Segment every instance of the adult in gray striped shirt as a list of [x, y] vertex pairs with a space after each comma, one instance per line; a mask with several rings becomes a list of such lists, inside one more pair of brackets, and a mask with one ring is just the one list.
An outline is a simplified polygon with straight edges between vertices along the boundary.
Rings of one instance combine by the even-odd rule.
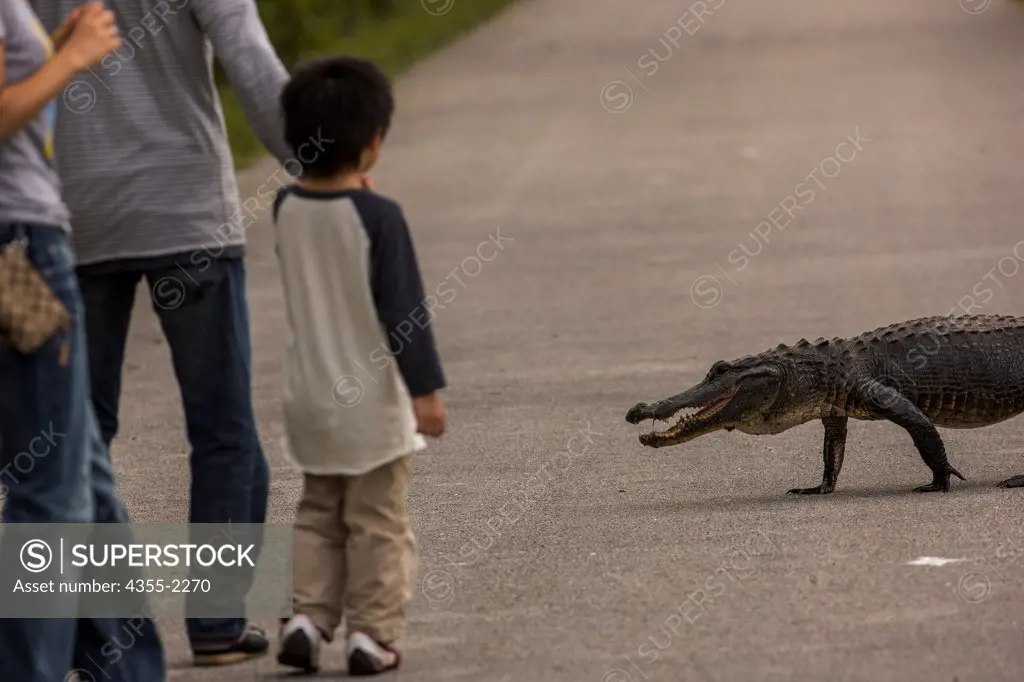
[[[85, 304], [93, 402], [105, 442], [109, 445], [117, 431], [121, 373], [135, 290], [145, 277], [169, 347], [182, 398], [191, 450], [190, 523], [264, 523], [269, 477], [251, 406], [251, 359], [243, 255], [249, 215], [242, 211], [212, 69], [212, 56], [220, 62], [262, 143], [287, 166], [290, 152], [284, 141], [278, 98], [288, 76], [265, 32], [254, 0], [103, 0], [115, 14], [124, 39], [122, 47], [65, 88], [55, 130], [58, 167], [70, 213], [77, 269]], [[266, 634], [243, 619], [188, 619], [188, 630], [196, 665], [220, 665], [266, 653]], [[81, 0], [32, 0], [47, 30], [53, 30]], [[233, 582], [236, 587], [223, 593], [224, 608], [242, 614], [249, 581]]]

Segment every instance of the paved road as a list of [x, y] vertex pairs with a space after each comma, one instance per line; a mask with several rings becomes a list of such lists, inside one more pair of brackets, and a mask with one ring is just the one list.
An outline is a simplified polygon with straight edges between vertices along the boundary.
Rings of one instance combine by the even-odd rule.
[[[1019, 157], [1024, 135], [1024, 13], [1001, 0], [936, 1], [705, 0], [691, 6], [670, 0], [529, 0], [410, 74], [399, 86], [400, 113], [377, 179], [381, 190], [402, 198], [415, 231], [428, 286], [447, 304], [435, 314], [450, 381], [451, 434], [417, 460], [410, 506], [424, 553], [401, 680], [471, 682], [809, 681], [1019, 681], [1024, 663], [1022, 491], [997, 490], [996, 481], [1024, 471], [1019, 420], [976, 432], [944, 431], [952, 461], [970, 478], [947, 495], [911, 495], [929, 476], [906, 435], [893, 425], [854, 423], [838, 492], [829, 498], [787, 499], [785, 490], [819, 481], [821, 425], [811, 424], [770, 439], [722, 433], [676, 449], [644, 451], [622, 416], [633, 403], [672, 394], [701, 377], [711, 363], [806, 337], [844, 335], [957, 307], [1024, 315]], [[186, 507], [186, 446], [166, 349], [144, 302], [134, 328], [127, 373], [124, 435], [114, 449], [122, 490], [140, 521], [180, 521]], [[251, 280], [258, 417], [274, 468], [272, 515], [289, 520], [300, 484], [281, 459], [277, 393], [284, 316], [265, 213], [252, 233]], [[225, 671], [191, 672], [178, 626], [166, 624], [175, 680], [277, 679], [274, 661]], [[276, 170], [270, 163], [247, 173], [242, 188], [247, 197]], [[922, 555], [964, 560], [941, 567], [907, 565]]]

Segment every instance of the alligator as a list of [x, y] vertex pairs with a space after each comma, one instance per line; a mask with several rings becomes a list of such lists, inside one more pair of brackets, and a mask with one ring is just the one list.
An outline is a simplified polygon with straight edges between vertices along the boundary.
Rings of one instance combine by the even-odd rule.
[[[665, 430], [639, 435], [640, 444], [654, 448], [678, 445], [721, 429], [755, 435], [773, 435], [817, 419], [824, 427], [822, 483], [817, 487], [789, 489], [790, 494], [832, 494], [844, 459], [848, 420], [889, 421], [905, 429], [934, 478], [931, 483], [915, 488], [915, 492], [949, 491], [951, 476], [966, 480], [948, 461], [943, 440], [936, 428], [969, 429], [994, 425], [1024, 413], [1024, 317], [997, 315], [930, 316], [887, 326], [849, 338], [818, 339], [812, 343], [806, 339], [729, 362], [717, 360], [701, 382], [687, 391], [653, 403], [638, 403], [627, 412], [626, 421], [635, 425], [647, 419], [665, 421], [681, 412], [675, 424]], [[1001, 488], [1024, 487], [1024, 473], [998, 483]]]

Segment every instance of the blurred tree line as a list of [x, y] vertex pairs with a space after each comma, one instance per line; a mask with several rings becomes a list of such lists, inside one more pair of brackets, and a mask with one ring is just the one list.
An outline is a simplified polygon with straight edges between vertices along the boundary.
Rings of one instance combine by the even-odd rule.
[[[298, 64], [327, 55], [347, 54], [371, 59], [393, 78], [398, 77], [413, 64], [499, 12], [516, 0], [254, 0], [270, 39], [287, 69], [291, 72]], [[253, 134], [236, 97], [229, 87], [219, 64], [215, 65], [228, 131], [237, 166], [244, 166], [265, 153]]]
[[360, 29], [393, 18], [404, 10], [414, 9], [423, 12], [420, 0], [257, 0], [260, 12], [269, 35], [288, 69], [318, 52], [328, 51], [340, 39], [355, 36]]

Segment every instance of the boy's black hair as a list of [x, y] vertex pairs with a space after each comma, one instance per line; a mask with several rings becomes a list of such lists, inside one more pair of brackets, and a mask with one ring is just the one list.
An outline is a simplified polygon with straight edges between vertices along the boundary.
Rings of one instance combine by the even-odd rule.
[[389, 129], [394, 109], [394, 101], [390, 80], [374, 63], [354, 57], [334, 57], [313, 61], [298, 69], [283, 90], [280, 99], [284, 117], [285, 138], [303, 169], [303, 177], [321, 178], [356, 169], [363, 151], [379, 133], [383, 137]]

